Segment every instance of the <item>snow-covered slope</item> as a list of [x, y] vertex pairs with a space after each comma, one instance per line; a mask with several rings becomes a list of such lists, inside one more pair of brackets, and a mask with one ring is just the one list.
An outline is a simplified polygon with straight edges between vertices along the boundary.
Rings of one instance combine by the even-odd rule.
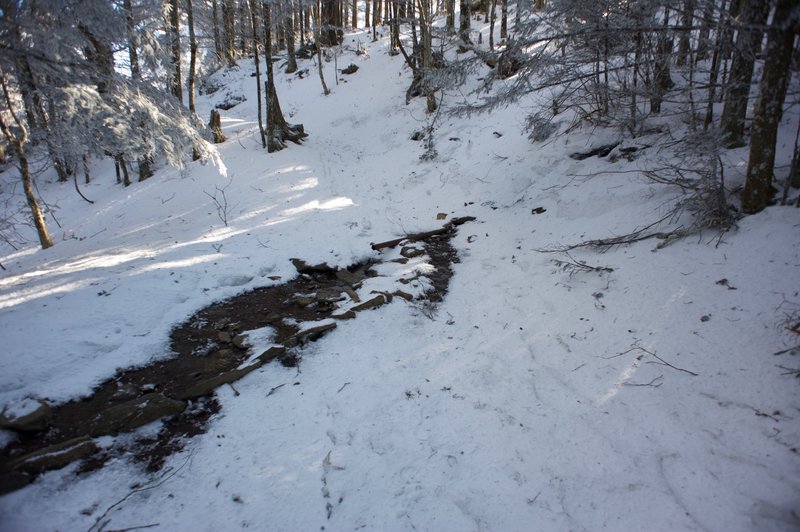
[[[152, 478], [122, 456], [93, 474], [75, 476], [75, 466], [45, 475], [29, 487], [0, 498], [0, 528], [7, 530], [85, 530], [96, 524], [120, 530], [151, 525], [154, 530], [657, 530], [788, 530], [800, 527], [800, 388], [786, 369], [799, 366], [792, 354], [772, 355], [797, 341], [782, 333], [782, 320], [799, 306], [800, 210], [776, 207], [742, 220], [736, 232], [696, 235], [656, 250], [657, 239], [598, 253], [579, 248], [570, 257], [611, 271], [580, 272], [552, 261], [566, 258], [540, 249], [628, 232], [664, 216], [675, 193], [631, 173], [575, 176], [615, 170], [636, 170], [636, 163], [570, 159], [568, 155], [614, 138], [614, 132], [581, 131], [543, 143], [530, 143], [523, 132], [526, 102], [470, 119], [439, 114], [435, 132], [437, 159], [420, 162], [423, 146], [409, 137], [429, 122], [420, 99], [404, 104], [409, 75], [400, 58], [388, 56], [386, 39], [371, 44], [368, 32], [349, 35], [338, 66], [356, 63], [359, 72], [334, 82], [332, 62], [325, 65], [331, 96], [324, 97], [311, 61], [305, 77], [280, 75], [278, 90], [289, 122], [303, 123], [310, 135], [305, 144], [267, 155], [258, 142], [251, 63], [226, 74], [226, 91], [246, 95], [247, 101], [222, 114], [227, 141], [220, 149], [229, 174], [191, 162], [185, 171], [161, 169], [153, 179], [124, 189], [113, 184], [113, 168], [99, 165], [84, 192], [95, 204], [82, 203], [70, 185], [40, 184], [60, 223], [57, 246], [45, 251], [29, 247], [0, 256], [0, 321], [4, 346], [0, 361], [0, 404], [14, 406], [31, 397], [57, 402], [85, 394], [118, 369], [168, 355], [168, 330], [210, 302], [296, 275], [290, 257], [342, 266], [376, 255], [369, 243], [442, 226], [436, 214], [476, 216], [453, 240], [461, 257], [447, 297], [433, 318], [412, 305], [396, 304], [359, 315], [307, 349], [299, 371], [268, 365], [229, 388], [217, 390], [222, 407], [206, 434], [196, 438]], [[203, 117], [225, 92], [199, 98]], [[463, 97], [456, 90], [444, 98], [445, 107]]]

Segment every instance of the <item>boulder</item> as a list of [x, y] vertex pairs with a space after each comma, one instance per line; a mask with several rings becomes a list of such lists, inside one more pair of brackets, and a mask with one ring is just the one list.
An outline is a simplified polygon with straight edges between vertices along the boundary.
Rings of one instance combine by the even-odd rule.
[[42, 472], [61, 468], [76, 460], [88, 457], [95, 453], [98, 449], [92, 439], [87, 436], [82, 436], [68, 441], [52, 445], [11, 460], [6, 465], [7, 470], [31, 474], [38, 474]]
[[38, 400], [39, 406], [33, 411], [18, 417], [14, 417], [7, 414], [5, 410], [0, 414], [0, 428], [24, 432], [33, 432], [45, 429], [48, 425], [52, 417], [52, 411], [49, 405], [42, 400]]

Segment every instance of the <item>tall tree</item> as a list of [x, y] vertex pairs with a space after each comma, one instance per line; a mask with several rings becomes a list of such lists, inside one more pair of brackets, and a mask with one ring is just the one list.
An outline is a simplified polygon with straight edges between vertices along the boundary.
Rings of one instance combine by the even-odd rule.
[[472, 45], [470, 38], [470, 0], [460, 0], [459, 31], [459, 35], [461, 42], [460, 49], [463, 50]]
[[170, 33], [169, 37], [170, 43], [172, 67], [172, 71], [169, 85], [171, 93], [182, 103], [181, 51], [180, 44], [180, 21], [179, 0], [169, 0], [169, 27]]
[[756, 57], [756, 49], [763, 36], [763, 26], [766, 22], [769, 9], [769, 2], [753, 1], [743, 2], [738, 16], [734, 21], [737, 33], [735, 44], [733, 50], [733, 59], [720, 126], [724, 137], [724, 143], [728, 148], [744, 146], [744, 136], [745, 122]]
[[[16, 127], [16, 131], [12, 131], [12, 127], [3, 117], [3, 112], [0, 111], [0, 129], [15, 153], [23, 184], [23, 189], [40, 242], [42, 249], [46, 249], [52, 246], [53, 242], [49, 234], [39, 202], [34, 192], [31, 172], [26, 150], [26, 145], [29, 139], [27, 129], [14, 110], [13, 101], [9, 91], [4, 72], [0, 71], [0, 83], [2, 87], [3, 98], [6, 113], [10, 115]], [[5, 15], [9, 12], [5, 10], [6, 6], [2, 6]]]
[[264, 42], [267, 77], [265, 90], [267, 130], [267, 149], [270, 153], [286, 148], [286, 141], [291, 141], [299, 144], [303, 138], [307, 137], [302, 124], [288, 124], [283, 116], [274, 82], [274, 72], [272, 62], [272, 21], [271, 10], [272, 4], [271, 0], [264, 0], [262, 4], [262, 16], [264, 28]]
[[235, 32], [235, 20], [236, 10], [234, 0], [220, 0], [222, 7], [223, 31], [223, 42], [222, 44], [224, 56], [228, 66], [232, 67], [236, 65]]
[[760, 87], [760, 94], [755, 115], [753, 120], [746, 180], [742, 196], [742, 208], [744, 212], [754, 213], [764, 209], [772, 201], [773, 191], [772, 187], [778, 126], [781, 118], [788, 82], [791, 76], [790, 66], [794, 47], [795, 34], [800, 30], [800, 13], [795, 0], [777, 0], [773, 16], [773, 21], [768, 30], [768, 40], [765, 51], [765, 60]]

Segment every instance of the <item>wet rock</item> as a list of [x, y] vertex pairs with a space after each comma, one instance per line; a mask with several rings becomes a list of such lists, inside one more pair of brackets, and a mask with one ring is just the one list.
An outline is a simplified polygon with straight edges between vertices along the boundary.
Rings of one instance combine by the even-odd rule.
[[363, 273], [357, 272], [351, 272], [348, 270], [340, 270], [335, 273], [336, 278], [341, 281], [353, 287], [357, 287], [364, 280], [365, 276]]
[[400, 254], [404, 257], [408, 259], [420, 256], [425, 254], [425, 250], [412, 246], [403, 246], [401, 249]]
[[6, 412], [0, 413], [0, 428], [24, 432], [33, 432], [41, 430], [47, 427], [52, 417], [52, 409], [46, 402], [39, 400], [39, 406], [33, 411], [27, 414], [17, 417], [13, 417], [6, 414]]
[[343, 299], [342, 294], [343, 289], [336, 287], [326, 287], [318, 290], [316, 294], [316, 300], [323, 302], [334, 302]]
[[356, 317], [356, 313], [352, 310], [347, 310], [346, 312], [330, 316], [334, 319], [341, 320], [345, 320], [352, 319]]
[[226, 328], [232, 321], [231, 319], [226, 317], [216, 321], [213, 325], [212, 325], [214, 329], [218, 330], [222, 330]]
[[244, 368], [229, 371], [191, 385], [186, 388], [175, 393], [175, 397], [182, 400], [194, 399], [211, 394], [219, 387], [225, 384], [232, 383], [242, 378], [262, 365], [260, 358], [256, 362], [251, 365]]
[[293, 337], [296, 338], [298, 344], [304, 344], [310, 341], [315, 341], [328, 332], [336, 328], [338, 326], [334, 323], [328, 323], [319, 326], [313, 327], [299, 332]]
[[129, 431], [166, 416], [176, 415], [185, 409], [185, 403], [168, 398], [159, 393], [151, 393], [110, 408], [98, 414], [88, 427], [89, 434], [93, 436], [112, 434], [122, 431]]
[[351, 299], [354, 303], [359, 303], [361, 302], [360, 298], [356, 292], [351, 288], [347, 287], [346, 286], [343, 290]]
[[60, 443], [52, 445], [25, 455], [10, 461], [6, 465], [6, 470], [32, 474], [38, 474], [42, 472], [61, 468], [76, 460], [88, 457], [97, 451], [97, 447], [91, 438], [87, 436], [83, 436]]
[[0, 495], [2, 495], [15, 491], [24, 487], [33, 481], [33, 477], [18, 471], [11, 471], [9, 472], [0, 472]]
[[246, 349], [248, 345], [247, 342], [247, 335], [240, 334], [233, 337], [231, 341], [234, 346], [240, 349]]
[[267, 364], [271, 362], [276, 359], [280, 359], [286, 352], [286, 347], [271, 347], [260, 355], [259, 354], [258, 360], [260, 360], [262, 364]]
[[380, 294], [373, 298], [350, 309], [355, 312], [358, 312], [379, 307], [383, 305], [387, 302], [384, 295]]
[[314, 303], [316, 300], [314, 297], [302, 295], [299, 295], [294, 298], [294, 300], [297, 304], [301, 306], [306, 307]]
[[298, 273], [304, 274], [327, 273], [334, 273], [335, 269], [331, 267], [324, 262], [316, 265], [310, 265], [302, 259], [292, 258], [291, 261]]
[[406, 292], [399, 290], [398, 290], [393, 293], [396, 296], [406, 300], [407, 301], [412, 301], [414, 298], [414, 296]]

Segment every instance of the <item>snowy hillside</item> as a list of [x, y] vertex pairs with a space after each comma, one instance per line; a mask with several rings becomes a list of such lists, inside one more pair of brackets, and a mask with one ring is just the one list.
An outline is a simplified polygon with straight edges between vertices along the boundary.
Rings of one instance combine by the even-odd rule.
[[[259, 286], [277, 285], [298, 276], [290, 258], [342, 267], [382, 256], [370, 244], [436, 228], [456, 216], [475, 216], [452, 239], [460, 257], [446, 297], [432, 313], [404, 300], [362, 313], [303, 349], [299, 368], [268, 364], [216, 392], [222, 410], [210, 419], [207, 433], [195, 437], [157, 473], [147, 473], [127, 456], [115, 456], [99, 471], [78, 474], [78, 464], [44, 474], [29, 486], [0, 497], [0, 530], [84, 530], [145, 528], [156, 530], [719, 530], [791, 530], [800, 527], [800, 397], [797, 350], [774, 355], [798, 343], [783, 322], [800, 309], [800, 209], [775, 206], [741, 220], [733, 232], [704, 231], [661, 247], [657, 238], [598, 252], [587, 247], [556, 254], [542, 251], [632, 232], [665, 217], [680, 192], [642, 178], [643, 161], [664, 156], [665, 132], [638, 138], [639, 159], [573, 158], [569, 155], [621, 140], [618, 131], [583, 128], [536, 143], [523, 131], [531, 100], [472, 117], [453, 117], [446, 110], [462, 102], [471, 87], [446, 92], [434, 131], [436, 158], [421, 161], [426, 146], [410, 137], [431, 123], [421, 98], [404, 103], [411, 77], [400, 56], [390, 57], [386, 38], [373, 43], [369, 31], [348, 34], [337, 66], [358, 65], [356, 74], [334, 76], [334, 62], [324, 64], [331, 95], [323, 96], [313, 59], [300, 62], [305, 76], [278, 74], [277, 87], [288, 122], [303, 124], [309, 136], [303, 144], [268, 155], [258, 140], [252, 60], [217, 74], [225, 88], [197, 100], [201, 117], [224, 98], [241, 95], [247, 100], [221, 114], [227, 142], [218, 147], [228, 172], [191, 162], [183, 171], [161, 167], [153, 178], [126, 188], [114, 184], [112, 163], [96, 164], [93, 183], [81, 187], [93, 206], [49, 175], [40, 176], [40, 192], [58, 220], [57, 244], [51, 248], [2, 249], [0, 278], [0, 404], [19, 413], [39, 398], [54, 404], [87, 395], [117, 370], [169, 356], [169, 330], [209, 304]], [[726, 151], [726, 183], [731, 190], [742, 184], [747, 152]], [[9, 169], [0, 175], [4, 192], [19, 178]], [[116, 438], [104, 435], [95, 444], [111, 449]], [[3, 430], [0, 441], [7, 446], [16, 436]], [[791, 157], [789, 133], [781, 157]], [[157, 432], [159, 421], [139, 430]], [[794, 107], [785, 120], [797, 120]]]

